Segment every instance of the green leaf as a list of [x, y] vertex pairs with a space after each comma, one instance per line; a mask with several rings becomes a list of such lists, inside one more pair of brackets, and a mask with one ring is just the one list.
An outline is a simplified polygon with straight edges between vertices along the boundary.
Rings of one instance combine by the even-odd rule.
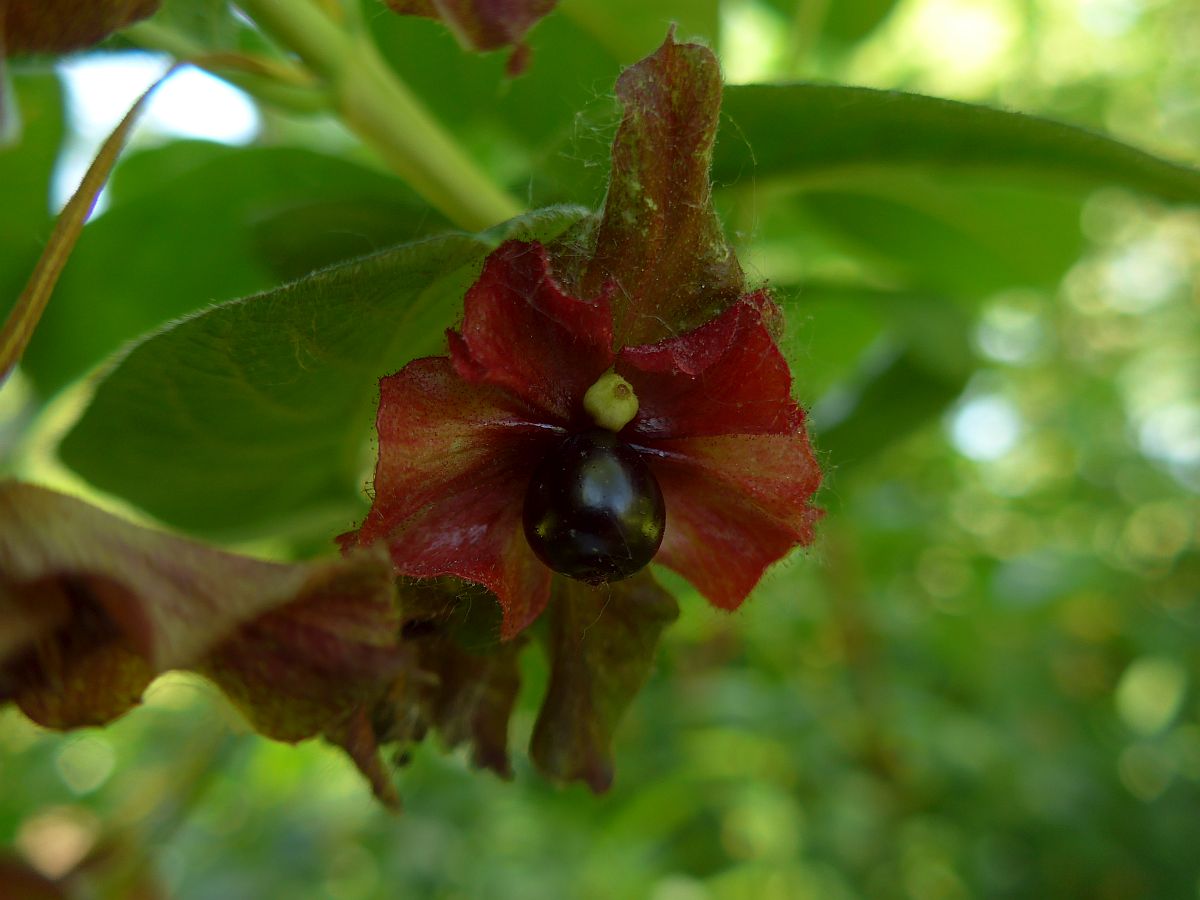
[[948, 174], [937, 179], [903, 170], [884, 178], [867, 178], [842, 190], [816, 189], [795, 199], [804, 206], [813, 223], [840, 237], [845, 249], [862, 260], [878, 278], [913, 289], [935, 290], [954, 297], [976, 298], [1013, 286], [1054, 287], [1083, 251], [1084, 241], [1079, 225], [1083, 199], [1078, 190], [1063, 190], [1061, 185], [1037, 187], [1010, 177], [983, 179]]
[[863, 285], [813, 281], [780, 290], [788, 320], [788, 336], [783, 344], [794, 370], [798, 395], [810, 411], [810, 422], [823, 464], [833, 473], [846, 470], [883, 452], [945, 410], [961, 393], [977, 362], [970, 347], [971, 306], [954, 303], [935, 293], [886, 289]]
[[1200, 170], [1172, 163], [1094, 132], [1033, 116], [915, 94], [822, 84], [729, 86], [723, 109], [726, 126], [714, 152], [713, 177], [720, 184], [754, 176], [761, 187], [766, 181], [799, 187], [844, 185], [874, 173], [912, 167], [949, 171], [961, 169], [990, 173], [1006, 172], [1086, 186], [1118, 184], [1173, 202], [1200, 203]]
[[840, 2], [830, 2], [822, 27], [822, 35], [848, 44], [861, 40], [882, 24], [888, 17], [896, 4], [896, 0], [856, 0], [852, 3]]
[[[885, 21], [896, 5], [896, 0], [855, 0], [851, 2], [831, 2], [823, 0], [820, 9], [810, 17], [819, 27], [821, 39], [831, 39], [844, 44], [851, 44], [863, 39]], [[789, 19], [800, 19], [803, 13], [809, 12], [804, 8], [814, 6], [813, 0], [767, 0], [768, 5]]]
[[[967, 309], [935, 294], [884, 289], [861, 285], [809, 281], [798, 287], [778, 289], [787, 317], [787, 335], [782, 344], [794, 371], [796, 394], [811, 413], [810, 423], [818, 437], [823, 459], [835, 470], [850, 460], [859, 461], [881, 451], [942, 410], [958, 396], [977, 362], [969, 345], [970, 316]], [[893, 414], [897, 408], [909, 411], [912, 419], [896, 427]]]
[[386, 59], [435, 116], [493, 174], [534, 207], [567, 201], [597, 207], [602, 201], [608, 167], [607, 150], [616, 114], [609, 92], [618, 63], [615, 57], [565, 11], [555, 11], [527, 35], [533, 58], [525, 74], [511, 81], [505, 76], [503, 54], [466, 55], [442, 26], [424, 19], [378, 13], [377, 6], [366, 20]]
[[957, 376], [929, 363], [919, 350], [894, 341], [890, 346], [881, 347], [870, 367], [865, 370], [857, 385], [848, 389], [846, 397], [814, 410], [812, 420], [819, 454], [832, 479], [838, 478], [839, 474], [867, 461], [925, 425], [949, 406], [961, 393], [967, 381], [967, 372]]
[[594, 792], [606, 791], [613, 781], [612, 738], [622, 715], [651, 673], [661, 632], [678, 617], [678, 603], [646, 572], [631, 579], [596, 588], [565, 579], [556, 579], [550, 610], [549, 650], [551, 659], [551, 675], [547, 694], [538, 716], [531, 743], [531, 755], [538, 768], [549, 777], [561, 781], [584, 780]]
[[715, 45], [720, 29], [718, 0], [659, 0], [650, 4], [644, 0], [563, 0], [559, 14], [570, 17], [598, 38], [619, 63], [630, 64], [651, 53], [662, 41], [664, 35], [673, 24], [684, 39], [700, 38]]
[[330, 535], [350, 525], [361, 510], [361, 484], [379, 379], [415, 357], [440, 351], [445, 330], [459, 315], [462, 297], [490, 249], [507, 236], [549, 240], [587, 213], [577, 207], [542, 210], [481, 236], [454, 234], [406, 245], [330, 269], [270, 292], [216, 306], [173, 325], [133, 346], [98, 387], [93, 401], [60, 447], [63, 460], [91, 483], [126, 499], [166, 522], [193, 532], [237, 536], [279, 533]]
[[[865, 354], [888, 332], [890, 317], [884, 303], [876, 301], [879, 292], [875, 289], [807, 282], [797, 287], [773, 285], [773, 294], [780, 302], [785, 314], [786, 334], [781, 344], [792, 370], [796, 395], [804, 407], [810, 408], [830, 390], [852, 378]], [[896, 300], [896, 294], [888, 292], [889, 299]]]
[[[174, 66], [140, 96], [102, 144], [79, 185], [58, 216], [50, 236], [25, 286], [0, 329], [0, 380], [4, 379], [21, 359], [41, 319], [62, 271], [73, 251], [84, 225], [109, 177], [142, 110], [152, 94], [175, 71]], [[54, 8], [53, 15], [66, 15], [71, 10]]]
[[186, 141], [134, 156], [117, 170], [112, 207], [86, 226], [25, 357], [25, 369], [44, 396], [54, 391], [129, 341], [169, 319], [193, 312], [209, 303], [261, 290], [334, 261], [359, 256], [442, 226], [399, 180], [323, 154], [293, 148], [232, 148]]
[[0, 255], [0, 308], [6, 312], [15, 300], [33, 268], [51, 226], [49, 187], [64, 133], [64, 113], [62, 89], [55, 75], [13, 71], [11, 75], [14, 106], [3, 111], [7, 127], [14, 130], [0, 146], [0, 181], [4, 186], [4, 200], [0, 205], [0, 245], [5, 249]]
[[232, 49], [244, 45], [246, 35], [254, 32], [245, 21], [235, 17], [229, 0], [162, 0], [162, 5], [149, 22], [154, 26], [160, 27], [183, 36], [206, 49]]

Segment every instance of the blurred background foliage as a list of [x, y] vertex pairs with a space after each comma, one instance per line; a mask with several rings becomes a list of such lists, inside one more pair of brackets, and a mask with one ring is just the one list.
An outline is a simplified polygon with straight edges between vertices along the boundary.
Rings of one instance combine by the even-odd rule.
[[[787, 184], [719, 174], [718, 201], [747, 271], [773, 285], [788, 314], [786, 344], [828, 474], [821, 501], [829, 511], [816, 549], [780, 563], [739, 614], [718, 614], [666, 572], [684, 613], [667, 635], [658, 670], [618, 733], [616, 786], [604, 798], [544, 784], [518, 753], [515, 784], [470, 772], [464, 759], [422, 746], [400, 777], [407, 810], [398, 820], [378, 809], [349, 763], [324, 745], [280, 746], [251, 735], [213, 688], [197, 678], [167, 675], [151, 689], [145, 706], [104, 731], [49, 734], [9, 710], [0, 713], [0, 841], [52, 876], [93, 853], [102, 893], [190, 898], [561, 897], [904, 899], [1200, 897], [1200, 365], [1200, 214], [1124, 191], [1023, 174], [885, 168]], [[601, 202], [616, 107], [610, 90], [618, 69], [655, 49], [669, 20], [718, 49], [729, 83], [809, 79], [909, 90], [1019, 109], [1093, 127], [1183, 163], [1200, 161], [1200, 18], [1190, 0], [567, 0], [531, 33], [532, 66], [519, 80], [504, 80], [504, 53], [467, 57], [436, 23], [393, 16], [370, 0], [359, 9], [392, 65], [477, 160], [527, 205]], [[191, 134], [198, 110], [161, 99], [86, 230], [22, 368], [0, 394], [0, 466], [9, 473], [88, 491], [47, 452], [79, 409], [84, 375], [131, 338], [211, 302], [264, 289], [322, 266], [448, 227], [330, 117], [305, 111], [304, 97], [242, 98], [225, 112], [226, 133]], [[85, 59], [11, 64], [22, 139], [0, 148], [0, 295], [15, 297], [99, 132], [86, 97], [100, 70], [136, 51], [259, 46], [262, 40], [221, 2], [169, 0], [162, 12]], [[527, 744], [546, 665], [529, 653], [512, 743]], [[278, 555], [312, 552], [320, 542], [261, 539], [248, 546]]]

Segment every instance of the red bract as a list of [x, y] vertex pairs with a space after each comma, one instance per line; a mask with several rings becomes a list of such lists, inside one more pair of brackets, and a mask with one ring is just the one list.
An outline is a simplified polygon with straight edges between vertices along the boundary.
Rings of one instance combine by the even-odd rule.
[[507, 66], [509, 76], [519, 76], [527, 67], [530, 51], [523, 39], [527, 32], [542, 18], [549, 14], [559, 0], [387, 0], [388, 5], [396, 12], [405, 15], [416, 15], [441, 21], [465, 49], [485, 51], [507, 46], [514, 47]]
[[634, 388], [640, 410], [618, 436], [642, 455], [661, 485], [667, 508], [666, 534], [656, 560], [683, 575], [716, 607], [736, 609], [769, 565], [795, 546], [809, 543], [820, 511], [809, 505], [821, 479], [804, 427], [804, 413], [792, 399], [790, 372], [766, 325], [775, 308], [765, 292], [746, 294], [713, 320], [689, 332], [646, 346], [613, 348], [612, 283], [590, 301], [570, 296], [554, 278], [546, 250], [540, 244], [509, 241], [497, 249], [466, 296], [462, 332], [449, 332], [450, 356], [419, 359], [381, 381], [374, 505], [358, 531], [342, 538], [345, 546], [385, 541], [398, 573], [416, 577], [452, 575], [487, 586], [501, 601], [504, 637], [515, 635], [538, 616], [549, 600], [552, 574], [531, 551], [522, 529], [522, 506], [533, 468], [567, 436], [596, 426], [583, 408], [583, 393], [611, 367]]

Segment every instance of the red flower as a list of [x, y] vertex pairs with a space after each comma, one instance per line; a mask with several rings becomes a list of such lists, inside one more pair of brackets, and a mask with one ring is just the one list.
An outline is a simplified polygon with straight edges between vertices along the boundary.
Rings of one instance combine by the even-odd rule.
[[737, 609], [768, 566], [796, 545], [810, 544], [820, 511], [809, 505], [821, 476], [804, 429], [804, 414], [791, 397], [791, 373], [767, 326], [776, 309], [764, 291], [744, 295], [716, 318], [689, 332], [649, 345], [615, 349], [609, 287], [590, 302], [570, 296], [552, 276], [546, 251], [540, 244], [510, 241], [497, 248], [466, 297], [462, 332], [448, 332], [450, 357], [423, 358], [382, 379], [378, 419], [379, 450], [372, 508], [359, 530], [343, 537], [344, 546], [386, 541], [397, 572], [414, 577], [452, 575], [484, 585], [497, 595], [504, 613], [503, 636], [514, 636], [538, 616], [549, 600], [552, 574], [530, 547], [521, 521], [526, 493], [536, 466], [568, 437], [597, 427], [584, 406], [584, 394], [611, 368], [632, 388], [638, 403], [636, 415], [618, 431], [618, 439], [643, 459], [660, 485], [666, 508], [666, 532], [655, 560], [685, 576], [715, 607]]

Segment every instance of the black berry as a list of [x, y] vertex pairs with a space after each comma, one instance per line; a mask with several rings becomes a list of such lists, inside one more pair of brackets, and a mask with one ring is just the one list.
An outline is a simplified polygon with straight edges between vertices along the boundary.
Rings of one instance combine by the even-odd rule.
[[661, 544], [665, 523], [665, 508], [661, 489], [642, 456], [605, 429], [596, 429], [570, 436], [542, 460], [533, 474], [526, 495], [523, 515], [526, 538], [537, 555], [551, 570], [594, 585], [632, 576], [650, 562]]

